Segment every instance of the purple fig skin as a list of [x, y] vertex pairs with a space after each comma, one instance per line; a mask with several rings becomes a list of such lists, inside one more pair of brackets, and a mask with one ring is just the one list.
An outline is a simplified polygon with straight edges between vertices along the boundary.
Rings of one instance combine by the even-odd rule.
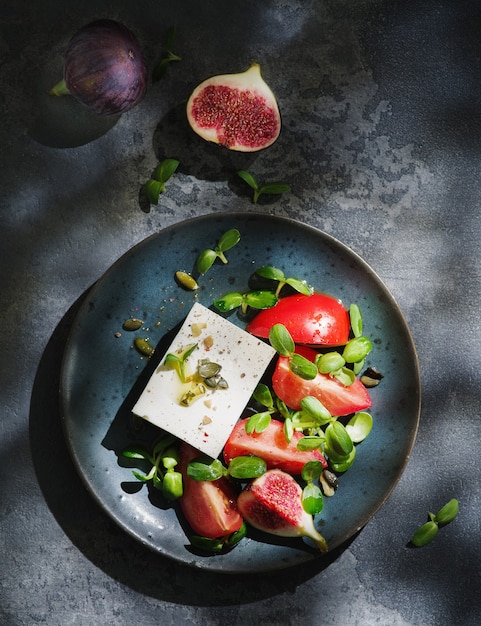
[[125, 26], [113, 20], [103, 19], [88, 24], [80, 29], [71, 39], [66, 52], [64, 68], [64, 81], [69, 93], [89, 109], [101, 115], [109, 115], [120, 114], [133, 108], [145, 97], [148, 81], [148, 68], [140, 46], [134, 34]]

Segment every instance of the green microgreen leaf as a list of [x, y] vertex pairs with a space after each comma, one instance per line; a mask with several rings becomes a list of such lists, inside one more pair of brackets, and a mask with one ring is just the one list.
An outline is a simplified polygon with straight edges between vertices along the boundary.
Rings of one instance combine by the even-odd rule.
[[443, 506], [438, 512], [435, 517], [436, 522], [441, 526], [445, 525], [449, 523], [457, 516], [459, 509], [459, 504], [457, 499], [451, 499], [448, 503]]
[[192, 546], [207, 552], [217, 553], [222, 551], [224, 547], [224, 542], [219, 539], [213, 539], [199, 536], [195, 535], [191, 535], [190, 540]]
[[257, 181], [252, 174], [245, 170], [238, 170], [237, 175], [247, 183], [253, 190], [257, 190], [258, 189], [258, 185]]
[[245, 170], [239, 170], [236, 174], [254, 190], [253, 199], [254, 204], [256, 204], [260, 196], [264, 194], [273, 194], [277, 195], [282, 193], [289, 192], [291, 188], [289, 184], [282, 182], [271, 182], [260, 184], [254, 176]]
[[362, 411], [354, 414], [345, 426], [346, 430], [354, 443], [358, 443], [364, 440], [368, 435], [372, 429], [373, 421], [372, 416], [366, 412]]
[[218, 459], [211, 459], [208, 457], [202, 456], [190, 461], [187, 467], [187, 475], [191, 478], [198, 481], [211, 481], [216, 480], [226, 475], [227, 471]]
[[188, 359], [194, 351], [198, 347], [198, 343], [191, 345], [187, 348], [179, 355], [172, 353], [168, 353], [165, 357], [164, 362], [164, 366], [170, 369], [174, 369], [177, 373], [182, 383], [186, 383], [185, 368], [185, 364]]
[[248, 434], [257, 433], [263, 432], [269, 425], [271, 421], [271, 414], [269, 411], [257, 413], [251, 416], [246, 423], [245, 429]]
[[180, 162], [177, 159], [167, 158], [156, 167], [151, 178], [145, 183], [144, 188], [148, 199], [151, 204], [157, 204], [161, 193], [165, 192], [165, 184], [172, 176], [175, 172]]
[[349, 310], [349, 314], [351, 327], [354, 337], [358, 337], [362, 336], [363, 323], [362, 316], [360, 308], [357, 304], [351, 304]]
[[290, 356], [294, 353], [295, 345], [289, 332], [283, 324], [274, 324], [270, 330], [269, 335], [269, 340], [273, 348], [282, 356]]
[[214, 249], [206, 249], [199, 254], [196, 260], [196, 268], [199, 273], [203, 275], [208, 271], [218, 257], [225, 265], [229, 262], [223, 253], [235, 246], [240, 241], [240, 232], [236, 229], [230, 229], [222, 235]]
[[278, 284], [275, 293], [278, 297], [283, 287], [287, 284], [297, 291], [305, 295], [312, 295], [312, 290], [306, 283], [306, 282], [293, 277], [287, 278], [282, 270], [272, 266], [264, 266], [257, 269], [255, 273], [260, 277], [277, 282]]
[[304, 295], [312, 295], [313, 290], [304, 281], [294, 278], [287, 278], [285, 282], [287, 284], [298, 292]]
[[351, 438], [344, 425], [338, 421], [334, 421], [327, 426], [325, 431], [326, 443], [333, 452], [339, 457], [346, 457], [353, 451], [353, 443]]
[[162, 78], [171, 62], [181, 61], [181, 57], [172, 52], [171, 50], [175, 33], [175, 27], [171, 27], [167, 33], [166, 44], [166, 53], [164, 57], [154, 68], [152, 74], [152, 78], [153, 82], [156, 82]]
[[347, 471], [351, 466], [355, 459], [356, 455], [356, 447], [353, 447], [351, 453], [346, 457], [335, 460], [335, 454], [329, 448], [326, 443], [324, 447], [324, 453], [328, 456], [331, 469], [335, 472], [341, 473]]
[[438, 533], [439, 529], [438, 525], [435, 521], [431, 520], [421, 526], [412, 536], [411, 541], [416, 547], [422, 547], [428, 544], [435, 538]]
[[264, 278], [269, 279], [274, 281], [285, 282], [285, 276], [282, 270], [279, 269], [272, 266], [264, 266], [257, 269], [255, 273]]
[[223, 234], [219, 240], [217, 247], [218, 251], [224, 252], [234, 247], [240, 240], [240, 232], [236, 229], [230, 229]]
[[247, 293], [244, 297], [246, 304], [252, 308], [259, 309], [263, 309], [272, 308], [276, 304], [278, 300], [275, 294], [271, 292], [267, 291], [252, 291]]
[[215, 250], [207, 249], [202, 252], [198, 255], [196, 262], [196, 267], [198, 272], [203, 275], [208, 271], [215, 261], [217, 257]]
[[315, 379], [318, 374], [318, 371], [316, 365], [303, 356], [294, 352], [289, 359], [289, 367], [292, 372], [301, 378], [305, 380], [311, 380]]
[[284, 422], [283, 430], [286, 441], [289, 443], [292, 439], [294, 433], [294, 429], [292, 419], [289, 417], [287, 417]]
[[149, 482], [147, 481], [151, 479], [149, 477], [135, 470], [132, 470], [132, 474], [133, 474], [135, 478], [142, 482]]
[[303, 451], [309, 451], [314, 450], [320, 448], [325, 441], [325, 437], [315, 436], [310, 436], [306, 435], [308, 436], [301, 437], [298, 441], [296, 446], [298, 450]]
[[316, 425], [322, 425], [327, 423], [332, 420], [332, 415], [322, 403], [316, 398], [312, 396], [305, 396], [301, 401], [300, 405], [302, 410], [315, 420]]
[[361, 361], [369, 354], [373, 347], [371, 341], [366, 337], [356, 337], [348, 341], [343, 350], [342, 355], [346, 362], [351, 363], [355, 363]]
[[161, 491], [165, 498], [170, 501], [173, 501], [179, 498], [183, 495], [183, 482], [182, 473], [175, 471], [167, 471], [163, 478], [162, 483]]
[[322, 493], [320, 489], [314, 482], [309, 482], [304, 488], [302, 492], [302, 505], [304, 510], [311, 515], [315, 515], [321, 512], [324, 504], [323, 497]]
[[160, 194], [164, 191], [165, 187], [162, 183], [158, 181], [153, 179], [148, 179], [144, 186], [145, 191], [150, 204], [157, 204], [159, 200]]
[[331, 374], [339, 370], [344, 366], [346, 362], [344, 358], [337, 352], [333, 351], [322, 354], [317, 354], [315, 361], [319, 372], [323, 374]]
[[274, 403], [273, 399], [272, 394], [268, 386], [263, 383], [259, 383], [255, 389], [252, 395], [253, 399], [270, 410], [274, 411]]
[[347, 387], [353, 384], [355, 379], [355, 374], [350, 368], [343, 367], [336, 372], [332, 372], [331, 375], [342, 384]]
[[301, 474], [302, 479], [308, 482], [312, 481], [319, 478], [322, 473], [324, 468], [322, 463], [319, 461], [309, 461], [303, 466]]
[[247, 534], [247, 526], [245, 522], [243, 522], [242, 526], [236, 531], [230, 534], [224, 541], [224, 545], [227, 547], [233, 547], [239, 543]]
[[229, 475], [237, 479], [250, 479], [258, 477], [265, 473], [267, 468], [266, 463], [263, 459], [253, 456], [239, 456], [234, 458], [233, 458], [229, 465], [228, 470]]
[[220, 312], [225, 313], [233, 310], [237, 308], [243, 304], [244, 299], [242, 294], [238, 293], [229, 293], [218, 299], [213, 302], [213, 304]]
[[140, 459], [147, 460], [151, 461], [151, 455], [146, 451], [142, 448], [133, 446], [127, 448], [122, 451], [122, 456], [131, 459]]

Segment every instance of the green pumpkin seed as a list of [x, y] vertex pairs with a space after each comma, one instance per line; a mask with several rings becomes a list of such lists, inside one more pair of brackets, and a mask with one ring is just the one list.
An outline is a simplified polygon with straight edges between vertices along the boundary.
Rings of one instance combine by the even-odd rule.
[[182, 271], [177, 271], [175, 274], [175, 278], [178, 284], [185, 289], [191, 291], [198, 290], [199, 286], [196, 281], [191, 275], [186, 272]]
[[122, 327], [125, 331], [134, 331], [138, 330], [142, 327], [144, 323], [143, 320], [142, 320], [135, 318], [130, 318], [126, 320], [125, 320]]
[[134, 341], [134, 345], [138, 352], [143, 355], [149, 357], [154, 353], [154, 349], [149, 342], [148, 339], [137, 337]]

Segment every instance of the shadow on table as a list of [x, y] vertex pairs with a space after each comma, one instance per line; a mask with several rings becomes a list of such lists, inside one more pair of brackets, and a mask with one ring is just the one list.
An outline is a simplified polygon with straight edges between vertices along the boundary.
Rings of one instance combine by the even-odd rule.
[[69, 454], [61, 424], [59, 394], [61, 362], [70, 327], [87, 293], [85, 293], [70, 309], [56, 328], [44, 352], [35, 377], [30, 408], [30, 446], [37, 478], [47, 503], [60, 526], [77, 548], [97, 567], [113, 578], [139, 592], [161, 600], [180, 604], [205, 606], [237, 604], [245, 598], [246, 602], [252, 602], [287, 591], [291, 591], [329, 566], [346, 549], [348, 543], [318, 559], [289, 568], [289, 576], [285, 571], [251, 574], [226, 574], [191, 568], [156, 553], [139, 543], [114, 523], [89, 494], [76, 470]]

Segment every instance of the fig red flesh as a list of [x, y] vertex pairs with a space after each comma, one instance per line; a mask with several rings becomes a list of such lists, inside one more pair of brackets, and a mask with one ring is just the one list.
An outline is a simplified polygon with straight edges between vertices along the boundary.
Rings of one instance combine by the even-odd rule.
[[313, 517], [304, 510], [302, 504], [302, 489], [293, 477], [281, 470], [269, 470], [260, 477], [254, 480], [239, 496], [237, 502], [239, 510], [246, 521], [256, 528], [271, 534], [286, 537], [310, 537], [321, 551], [326, 552], [328, 548], [324, 537], [315, 529]]
[[187, 118], [193, 130], [203, 138], [233, 150], [248, 152], [260, 150], [272, 144], [278, 137], [281, 125], [278, 106], [274, 95], [261, 76], [259, 64], [255, 63], [245, 72], [215, 76], [204, 81], [192, 92], [187, 105]]

